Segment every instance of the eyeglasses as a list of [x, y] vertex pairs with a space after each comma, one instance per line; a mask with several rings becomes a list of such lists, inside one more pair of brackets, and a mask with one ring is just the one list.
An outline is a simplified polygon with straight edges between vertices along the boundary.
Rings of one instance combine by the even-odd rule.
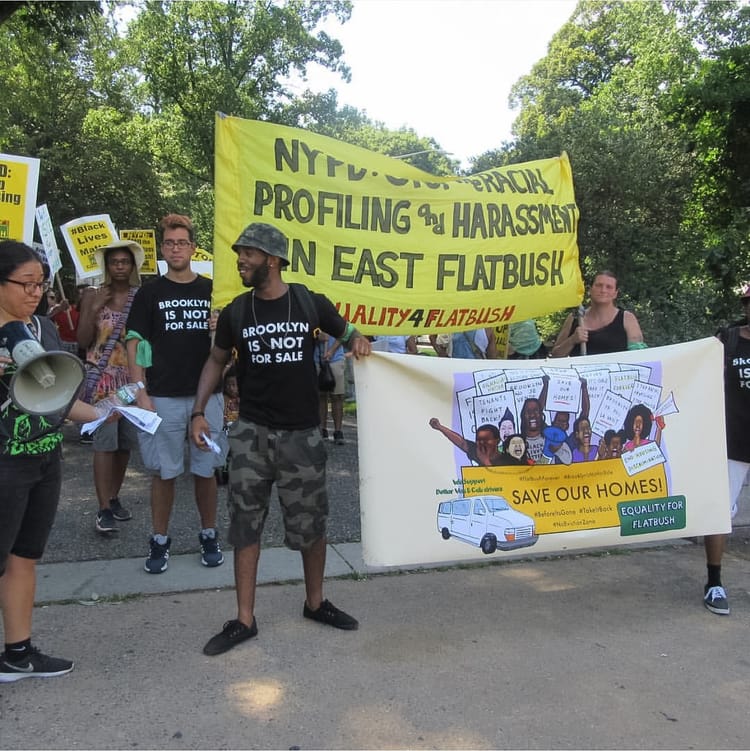
[[130, 258], [112, 258], [107, 260], [107, 264], [113, 266], [129, 266], [133, 264], [133, 260]]
[[177, 247], [181, 249], [185, 249], [189, 247], [193, 244], [190, 240], [181, 239], [176, 241], [174, 240], [164, 240], [162, 243], [162, 248], [169, 249], [167, 250]]
[[9, 282], [24, 287], [24, 291], [29, 295], [46, 293], [50, 288], [50, 282], [23, 282], [7, 278], [3, 280], [3, 282]]

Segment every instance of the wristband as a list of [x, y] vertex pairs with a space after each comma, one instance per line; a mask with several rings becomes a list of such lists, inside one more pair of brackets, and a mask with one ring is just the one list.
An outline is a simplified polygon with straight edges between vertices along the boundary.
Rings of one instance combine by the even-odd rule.
[[193, 412], [190, 416], [190, 417], [191, 422], [194, 418], [199, 417], [205, 417], [205, 413], [202, 411], [195, 411], [197, 412]]
[[352, 335], [355, 331], [355, 327], [348, 321], [344, 332], [340, 339], [344, 344], [348, 343]]

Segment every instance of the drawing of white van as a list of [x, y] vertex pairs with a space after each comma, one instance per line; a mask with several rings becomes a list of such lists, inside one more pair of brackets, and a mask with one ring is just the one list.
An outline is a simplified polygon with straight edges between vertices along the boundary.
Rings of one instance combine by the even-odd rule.
[[439, 503], [437, 514], [437, 528], [443, 539], [447, 540], [453, 537], [473, 545], [478, 545], [484, 554], [493, 554], [497, 549], [505, 551], [533, 545], [537, 540], [534, 519], [510, 507], [506, 499], [500, 496], [488, 495], [453, 500]]

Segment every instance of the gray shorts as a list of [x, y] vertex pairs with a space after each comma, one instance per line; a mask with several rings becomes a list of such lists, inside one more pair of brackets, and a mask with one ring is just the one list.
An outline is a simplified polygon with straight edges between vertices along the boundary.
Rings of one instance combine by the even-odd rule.
[[342, 359], [335, 362], [331, 362], [330, 365], [335, 378], [335, 385], [333, 390], [329, 393], [336, 396], [343, 396], [345, 392], [345, 360]]
[[185, 469], [185, 445], [187, 439], [189, 458], [189, 472], [197, 476], [207, 478], [212, 476], [215, 468], [222, 466], [226, 458], [226, 435], [223, 431], [223, 395], [218, 393], [211, 395], [204, 411], [211, 430], [211, 438], [224, 448], [221, 454], [203, 451], [195, 446], [190, 436], [190, 415], [193, 409], [194, 397], [151, 397], [154, 406], [162, 421], [155, 433], [151, 435], [143, 431], [139, 431], [138, 438], [142, 460], [146, 469], [166, 480], [172, 479], [182, 475]]
[[305, 550], [325, 536], [328, 512], [328, 501], [326, 487], [326, 451], [319, 427], [302, 430], [273, 430], [241, 419], [230, 428], [229, 436], [230, 456], [230, 491], [228, 503], [230, 522], [228, 540], [236, 549], [259, 543], [269, 508], [272, 485], [276, 482], [285, 528], [285, 544], [292, 550]]
[[96, 429], [93, 435], [93, 450], [101, 452], [130, 451], [138, 445], [138, 431], [132, 423], [122, 415], [117, 421], [110, 423], [104, 423]]

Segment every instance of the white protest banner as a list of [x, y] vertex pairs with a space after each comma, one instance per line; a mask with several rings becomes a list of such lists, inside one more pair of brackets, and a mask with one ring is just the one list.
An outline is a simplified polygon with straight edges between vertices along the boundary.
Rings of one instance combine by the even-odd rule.
[[[608, 392], [613, 402], [603, 411], [618, 423], [601, 435], [591, 430], [593, 416], [571, 413], [569, 432], [539, 420], [545, 405], [541, 403], [542, 363], [535, 379], [526, 362], [502, 361], [509, 386], [520, 371], [526, 384], [536, 382], [539, 388], [522, 403], [517, 434], [506, 438], [507, 451], [477, 450], [477, 437], [469, 403], [478, 397], [474, 387], [489, 362], [376, 353], [355, 363], [359, 433], [363, 554], [366, 564], [379, 567], [453, 562], [541, 553], [724, 533], [730, 530], [724, 415], [721, 344], [714, 337], [672, 346], [567, 360], [574, 369], [584, 362], [614, 373], [635, 373], [649, 382], [627, 391], [652, 398], [654, 388], [668, 395], [656, 410], [629, 401], [620, 393]], [[541, 462], [529, 463], [526, 447], [539, 438], [545, 443]], [[708, 440], [698, 440], [696, 425]], [[499, 361], [493, 361], [491, 370], [496, 374]], [[580, 432], [571, 432], [577, 419]]]
[[53, 276], [57, 274], [62, 268], [62, 264], [59, 250], [55, 239], [54, 230], [48, 208], [46, 204], [42, 204], [36, 208], [36, 220], [45, 254]]

